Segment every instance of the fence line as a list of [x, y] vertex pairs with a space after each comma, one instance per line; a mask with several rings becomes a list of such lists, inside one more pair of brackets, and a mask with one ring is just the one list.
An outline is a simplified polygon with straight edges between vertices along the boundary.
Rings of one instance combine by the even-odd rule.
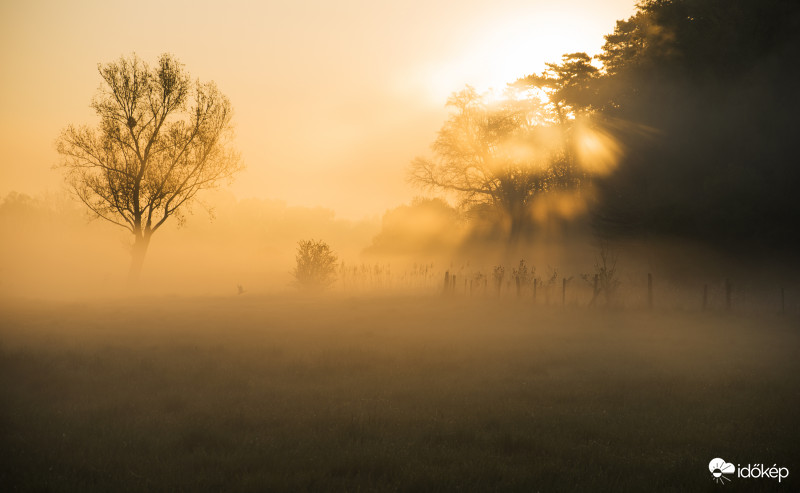
[[[335, 290], [350, 293], [395, 292], [453, 296], [495, 298], [515, 298], [535, 306], [590, 307], [611, 306], [624, 308], [697, 310], [702, 311], [721, 311], [737, 313], [769, 313], [793, 315], [800, 315], [800, 289], [793, 285], [754, 283], [731, 277], [680, 282], [659, 278], [652, 272], [630, 273], [615, 279], [604, 278], [602, 274], [566, 275], [550, 268], [543, 276], [534, 270], [525, 270], [523, 266], [508, 273], [499, 265], [488, 275], [485, 270], [473, 269], [467, 264], [460, 266], [453, 265], [443, 269], [429, 263], [418, 264], [402, 269], [393, 268], [390, 264], [364, 264], [348, 266], [344, 265], [339, 269]], [[561, 293], [556, 292], [559, 284]]]

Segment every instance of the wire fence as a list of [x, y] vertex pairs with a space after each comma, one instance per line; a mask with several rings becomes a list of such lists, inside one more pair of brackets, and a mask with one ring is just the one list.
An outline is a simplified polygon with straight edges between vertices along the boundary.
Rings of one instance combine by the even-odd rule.
[[497, 266], [486, 268], [473, 268], [469, 264], [442, 266], [431, 263], [422, 263], [405, 266], [378, 263], [370, 264], [340, 264], [334, 290], [346, 294], [373, 293], [401, 293], [437, 296], [494, 298], [501, 299], [515, 298], [535, 306], [562, 306], [566, 308], [589, 307], [607, 307], [637, 309], [725, 312], [745, 314], [771, 314], [800, 315], [800, 290], [796, 284], [772, 283], [733, 277], [701, 278], [677, 281], [646, 272], [628, 273], [619, 276], [600, 270], [590, 273], [564, 272], [552, 267], [539, 271], [522, 264], [513, 267]]

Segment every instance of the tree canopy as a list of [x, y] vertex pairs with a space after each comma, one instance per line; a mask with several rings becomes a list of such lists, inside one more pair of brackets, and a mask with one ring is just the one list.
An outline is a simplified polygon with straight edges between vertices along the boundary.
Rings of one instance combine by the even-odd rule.
[[443, 125], [433, 145], [434, 159], [416, 158], [411, 165], [411, 181], [421, 187], [451, 192], [459, 198], [462, 207], [500, 212], [513, 239], [531, 230], [528, 212], [533, 202], [550, 191], [583, 188], [590, 180], [594, 194], [590, 209], [596, 232], [603, 235], [670, 236], [702, 241], [719, 247], [777, 245], [792, 248], [800, 233], [790, 225], [800, 221], [800, 206], [793, 199], [800, 172], [795, 164], [795, 121], [800, 105], [796, 84], [800, 70], [792, 61], [800, 49], [800, 4], [787, 0], [744, 0], [734, 4], [720, 0], [648, 0], [640, 3], [634, 16], [616, 23], [595, 61], [585, 53], [566, 53], [559, 62], [547, 63], [544, 72], [523, 77], [509, 85], [514, 96], [490, 105], [471, 88], [453, 95], [447, 103], [455, 111]]
[[795, 86], [799, 67], [792, 62], [800, 48], [800, 3], [784, 0], [745, 0], [733, 3], [716, 0], [651, 0], [642, 3], [632, 18], [618, 22], [598, 57], [603, 62], [604, 74], [596, 80], [597, 104], [605, 116], [621, 123], [615, 135], [628, 149], [617, 171], [600, 181], [600, 201], [595, 211], [598, 229], [610, 234], [678, 236], [715, 244], [724, 248], [783, 245], [791, 248], [798, 236], [797, 229], [788, 226], [800, 220], [800, 208], [793, 199], [800, 174], [795, 163], [794, 124], [800, 103]]
[[596, 81], [600, 74], [599, 69], [592, 64], [592, 57], [583, 52], [562, 55], [562, 63], [546, 63], [546, 69], [540, 74], [533, 74], [518, 80], [511, 85], [520, 88], [539, 88], [547, 95], [546, 102], [550, 107], [551, 111], [558, 119], [559, 123], [563, 124], [590, 109], [597, 104], [596, 97], [597, 92]]
[[318, 291], [329, 287], [336, 279], [336, 270], [338, 257], [327, 243], [321, 240], [311, 240], [299, 240], [296, 255], [296, 265], [292, 273], [301, 289], [308, 291]]
[[471, 86], [451, 96], [447, 104], [455, 110], [441, 128], [433, 145], [434, 159], [418, 157], [412, 162], [409, 176], [410, 182], [422, 188], [435, 189], [456, 193], [462, 207], [497, 213], [506, 224], [511, 241], [519, 240], [529, 229], [530, 217], [529, 208], [535, 196], [541, 192], [571, 188], [579, 185], [583, 173], [575, 164], [565, 146], [564, 128], [558, 125], [538, 100], [527, 98], [518, 99], [510, 97], [496, 103], [487, 103]]
[[135, 55], [97, 66], [103, 83], [91, 105], [101, 120], [96, 127], [70, 125], [61, 134], [57, 143], [67, 181], [76, 196], [95, 215], [130, 231], [134, 236], [131, 280], [137, 278], [151, 237], [171, 216], [181, 220], [182, 214], [201, 190], [217, 187], [242, 168], [238, 155], [232, 148], [231, 104], [212, 82], [192, 81], [182, 64], [171, 55], [163, 54], [153, 68]]

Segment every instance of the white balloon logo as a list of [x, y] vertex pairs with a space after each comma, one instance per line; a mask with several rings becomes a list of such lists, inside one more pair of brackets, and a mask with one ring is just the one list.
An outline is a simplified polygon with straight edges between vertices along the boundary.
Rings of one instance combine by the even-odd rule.
[[709, 469], [715, 482], [722, 483], [725, 481], [729, 481], [731, 480], [722, 474], [731, 474], [735, 472], [735, 467], [733, 464], [725, 462], [722, 458], [715, 458], [710, 461], [709, 465]]

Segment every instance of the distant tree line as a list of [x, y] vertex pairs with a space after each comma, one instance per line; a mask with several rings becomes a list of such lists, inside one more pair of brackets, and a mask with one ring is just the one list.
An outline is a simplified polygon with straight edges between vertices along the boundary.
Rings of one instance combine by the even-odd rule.
[[[456, 193], [466, 209], [482, 208], [506, 218], [510, 241], [536, 231], [526, 211], [539, 193], [555, 190], [578, 190], [591, 180], [596, 193], [590, 208], [594, 229], [603, 236], [665, 236], [685, 238], [734, 249], [761, 247], [792, 249], [800, 233], [794, 225], [800, 223], [800, 203], [794, 199], [800, 176], [796, 151], [797, 117], [800, 104], [796, 58], [800, 50], [800, 2], [789, 0], [645, 0], [630, 19], [618, 21], [597, 58], [603, 65], [599, 70], [585, 53], [570, 53], [538, 74], [523, 77], [508, 86], [517, 93], [501, 104], [488, 105], [469, 89], [454, 95], [448, 103], [457, 111], [443, 126], [433, 146], [434, 159], [417, 158], [411, 165], [411, 181], [425, 187]], [[589, 127], [611, 136], [618, 147], [613, 172], [595, 173], [581, 163], [581, 131]], [[525, 142], [537, 152], [520, 153], [514, 142]]]
[[792, 248], [799, 235], [800, 205], [794, 198], [800, 179], [796, 146], [800, 98], [796, 89], [799, 71], [796, 61], [800, 48], [800, 3], [789, 0], [743, 0], [732, 2], [717, 0], [652, 0], [643, 3], [632, 18], [618, 22], [613, 33], [608, 35], [600, 57], [607, 72], [596, 81], [596, 107], [608, 118], [624, 123], [616, 133], [627, 149], [617, 172], [598, 181], [602, 193], [595, 219], [601, 230], [616, 234], [656, 234], [692, 238], [726, 247], [780, 246]]

